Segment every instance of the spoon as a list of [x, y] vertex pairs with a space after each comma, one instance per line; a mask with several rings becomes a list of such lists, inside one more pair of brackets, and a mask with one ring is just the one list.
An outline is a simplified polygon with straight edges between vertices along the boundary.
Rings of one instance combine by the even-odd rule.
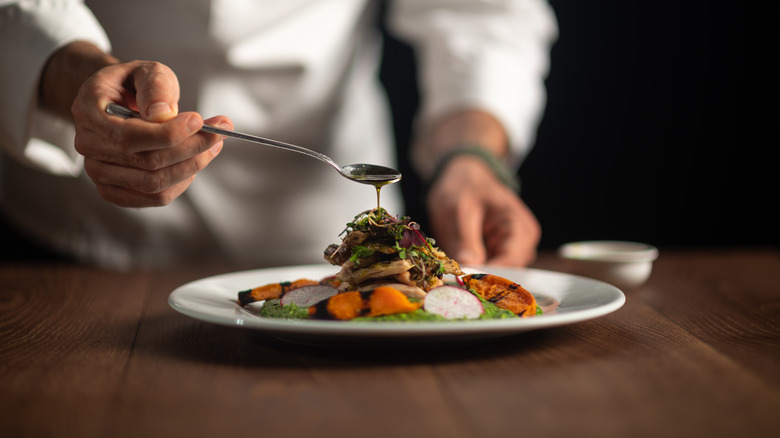
[[[320, 160], [330, 165], [346, 178], [360, 183], [373, 185], [378, 188], [384, 185], [399, 181], [402, 175], [399, 171], [385, 166], [359, 163], [340, 166], [328, 156], [300, 146], [260, 137], [235, 131], [221, 129], [204, 123], [200, 131], [237, 138], [268, 146], [294, 151]], [[139, 113], [114, 103], [109, 103], [106, 111], [110, 114], [124, 118], [140, 118]]]

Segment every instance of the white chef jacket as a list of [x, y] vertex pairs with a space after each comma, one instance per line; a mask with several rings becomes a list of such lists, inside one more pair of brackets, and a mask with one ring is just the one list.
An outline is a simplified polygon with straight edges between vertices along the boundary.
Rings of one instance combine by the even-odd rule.
[[[199, 175], [185, 193], [165, 207], [136, 209], [120, 208], [101, 199], [83, 169], [83, 159], [73, 148], [73, 126], [37, 108], [38, 83], [45, 61], [57, 48], [76, 40], [88, 40], [123, 60], [140, 59], [160, 61], [174, 69], [181, 86], [180, 109], [198, 111], [205, 117], [223, 114], [234, 120], [234, 129], [318, 149], [341, 164], [370, 163], [395, 166], [387, 104], [377, 78], [380, 43], [373, 16], [375, 4], [368, 0], [138, 0], [128, 1], [0, 0], [0, 206], [6, 216], [32, 237], [85, 262], [113, 268], [156, 267], [213, 259], [259, 266], [321, 262], [324, 247], [339, 240], [338, 235], [356, 214], [376, 206], [376, 194], [372, 186], [351, 183], [325, 164], [302, 155], [227, 139], [220, 155]], [[419, 126], [459, 108], [482, 108], [496, 115], [510, 134], [512, 163], [517, 164], [532, 143], [545, 98], [543, 81], [548, 67], [549, 47], [557, 31], [550, 6], [540, 0], [488, 1], [407, 0], [391, 2], [390, 28], [417, 48], [423, 96]], [[392, 213], [403, 214], [398, 184], [382, 189], [382, 206]]]

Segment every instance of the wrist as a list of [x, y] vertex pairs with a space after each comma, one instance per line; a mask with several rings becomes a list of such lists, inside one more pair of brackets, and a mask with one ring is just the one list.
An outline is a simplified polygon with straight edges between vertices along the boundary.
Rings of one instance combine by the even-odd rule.
[[81, 41], [75, 41], [55, 51], [49, 58], [42, 71], [39, 89], [39, 103], [42, 108], [67, 119], [72, 119], [71, 106], [82, 84], [91, 76], [100, 69], [118, 62], [116, 58], [104, 52], [96, 46], [90, 43]]
[[429, 187], [436, 183], [449, 167], [453, 161], [460, 157], [467, 156], [477, 159], [483, 163], [490, 170], [497, 180], [516, 193], [520, 191], [520, 183], [515, 171], [499, 158], [487, 149], [475, 144], [464, 143], [450, 149], [439, 158], [434, 167], [431, 176], [427, 182]]
[[[506, 173], [502, 168], [506, 167], [504, 163], [499, 164], [508, 151], [509, 141], [500, 121], [490, 113], [474, 108], [454, 112], [429, 125], [422, 125], [426, 129], [422, 133], [421, 140], [414, 147], [413, 160], [415, 168], [423, 181], [430, 182], [440, 176], [442, 168], [446, 166], [453, 158], [468, 155], [475, 156], [487, 164], [496, 173], [502, 175]], [[502, 176], [501, 180], [507, 180]]]

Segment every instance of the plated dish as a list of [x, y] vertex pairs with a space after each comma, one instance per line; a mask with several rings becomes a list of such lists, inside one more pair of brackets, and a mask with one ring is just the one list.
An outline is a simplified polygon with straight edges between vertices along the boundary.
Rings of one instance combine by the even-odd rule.
[[496, 267], [461, 267], [465, 273], [486, 272], [504, 277], [520, 284], [534, 295], [545, 313], [536, 317], [493, 320], [420, 322], [380, 322], [309, 320], [293, 320], [264, 318], [238, 304], [236, 298], [237, 291], [249, 289], [261, 284], [288, 281], [300, 278], [323, 278], [338, 272], [339, 267], [322, 264], [252, 270], [225, 274], [200, 279], [178, 287], [169, 295], [169, 303], [173, 309], [185, 315], [202, 321], [249, 330], [256, 330], [283, 340], [316, 344], [349, 343], [408, 343], [431, 342], [463, 342], [469, 340], [505, 336], [532, 330], [575, 323], [603, 316], [620, 308], [625, 303], [625, 296], [617, 287], [595, 280], [556, 272], [534, 269], [520, 269]]

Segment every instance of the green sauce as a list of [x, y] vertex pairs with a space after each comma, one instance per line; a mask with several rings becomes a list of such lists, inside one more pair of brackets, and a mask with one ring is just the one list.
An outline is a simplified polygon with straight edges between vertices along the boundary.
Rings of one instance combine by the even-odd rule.
[[[284, 319], [309, 319], [308, 308], [302, 308], [293, 304], [282, 306], [279, 299], [272, 299], [265, 302], [259, 312], [260, 317]], [[449, 321], [441, 316], [427, 312], [421, 308], [412, 312], [399, 314], [375, 317], [359, 317], [350, 321], [358, 322], [424, 322]], [[482, 302], [485, 311], [480, 317], [474, 320], [483, 320], [517, 318], [519, 317], [508, 310], [502, 309], [478, 296]], [[537, 306], [537, 315], [541, 314], [541, 308]]]
[[411, 322], [434, 321], [447, 321], [444, 317], [424, 311], [423, 309], [418, 309], [414, 311], [406, 313], [402, 313], [391, 315], [372, 317], [359, 317], [352, 320], [357, 322], [361, 321], [366, 322]]
[[500, 308], [494, 304], [486, 300], [478, 294], [471, 292], [483, 303], [484, 313], [477, 319], [497, 319], [516, 318], [519, 317], [510, 311]]
[[279, 299], [271, 299], [264, 302], [259, 314], [263, 317], [289, 319], [308, 319], [308, 309], [300, 307], [294, 304], [290, 304], [286, 306], [282, 306]]

